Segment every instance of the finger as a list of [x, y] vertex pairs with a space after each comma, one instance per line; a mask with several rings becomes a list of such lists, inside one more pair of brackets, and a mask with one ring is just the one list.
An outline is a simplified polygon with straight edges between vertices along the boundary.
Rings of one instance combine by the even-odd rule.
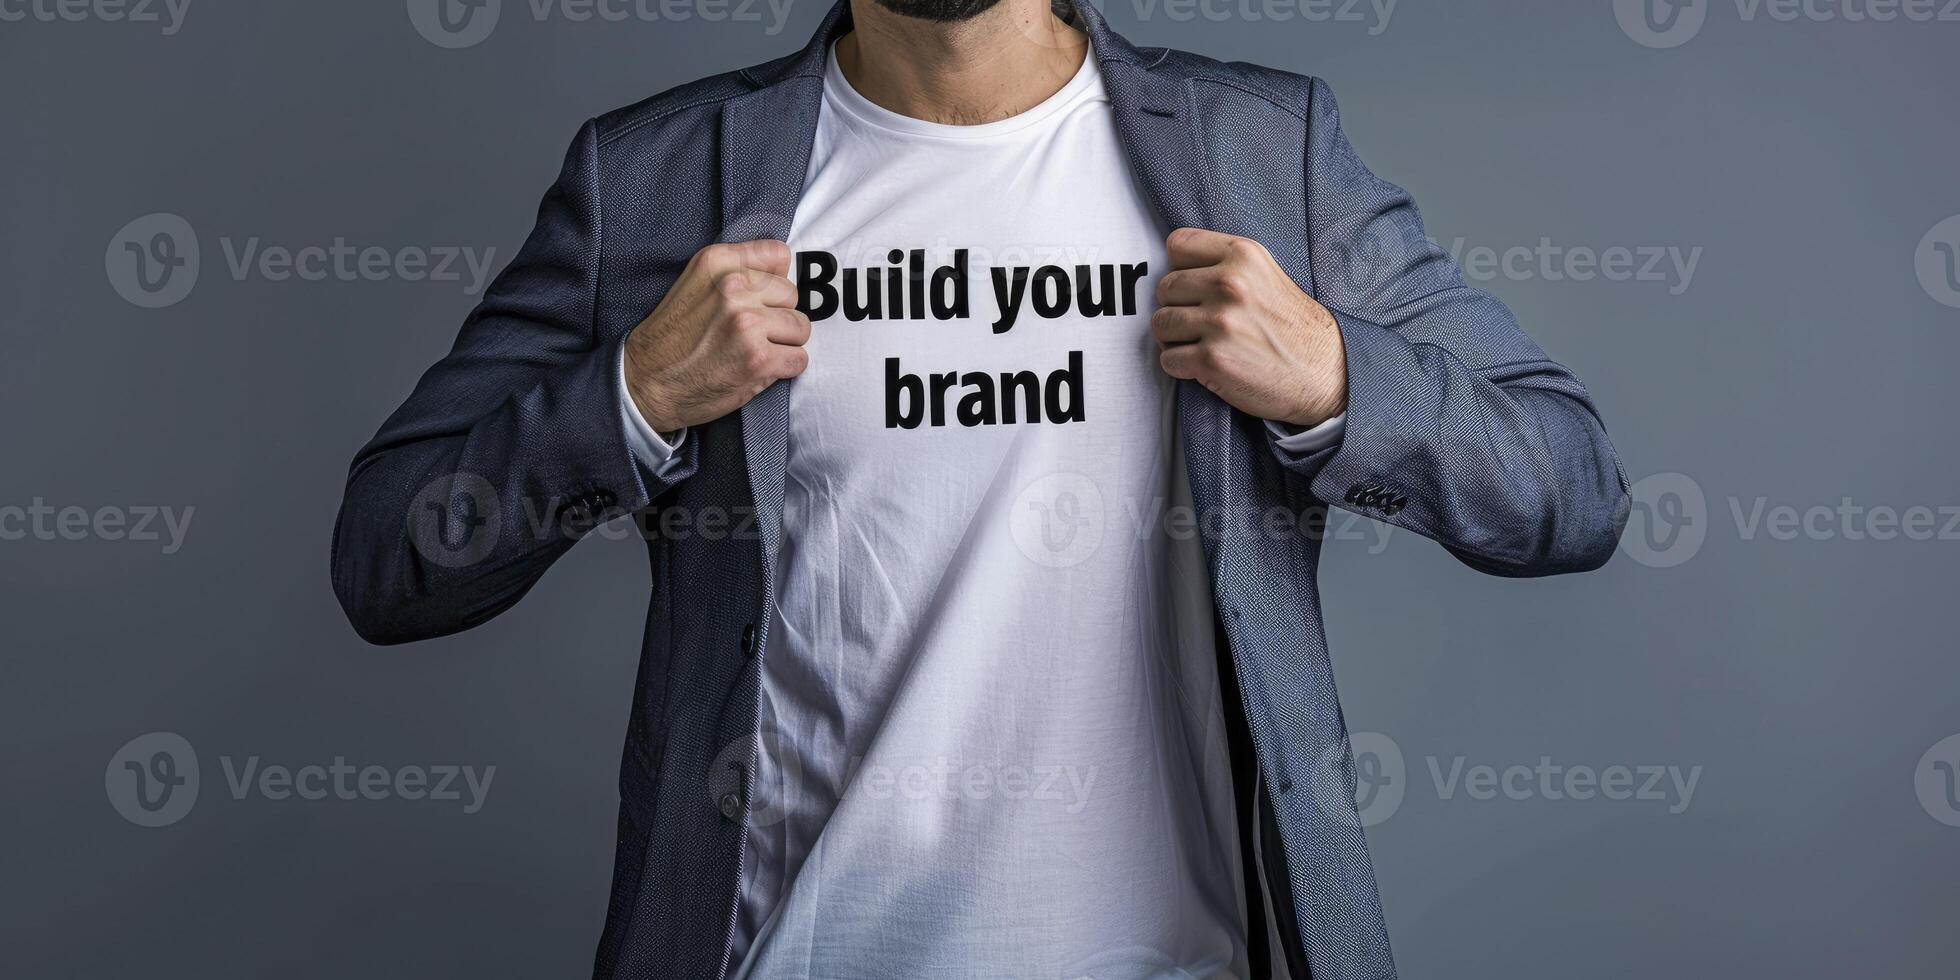
[[1205, 338], [1211, 334], [1211, 319], [1200, 307], [1161, 307], [1151, 316], [1151, 334], [1158, 343], [1166, 346], [1196, 342]]
[[767, 307], [793, 310], [798, 304], [798, 291], [793, 282], [781, 275], [753, 269], [744, 270], [747, 282], [756, 300], [762, 305]]
[[1188, 343], [1168, 347], [1160, 353], [1160, 364], [1165, 372], [1174, 378], [1189, 380], [1202, 380], [1201, 376], [1208, 366], [1208, 351], [1202, 343]]
[[[745, 307], [729, 314], [727, 322], [737, 339], [746, 344], [783, 344], [799, 346], [808, 341], [810, 332], [809, 321], [805, 315], [795, 310], [764, 307]], [[763, 370], [759, 364], [751, 366], [754, 371]]]
[[1179, 306], [1196, 306], [1217, 299], [1222, 298], [1217, 287], [1218, 275], [1211, 266], [1200, 268], [1185, 269], [1169, 272], [1158, 281], [1157, 297], [1160, 307]]
[[800, 346], [775, 345], [771, 351], [771, 364], [768, 376], [779, 379], [798, 377], [808, 367], [808, 352]]
[[781, 345], [800, 346], [808, 342], [812, 329], [811, 322], [806, 314], [794, 309], [771, 308], [765, 311], [764, 335], [772, 343]]
[[720, 273], [715, 280], [715, 288], [722, 300], [731, 308], [737, 309], [749, 307], [792, 309], [796, 306], [797, 292], [793, 283], [782, 277], [752, 269], [737, 267]]
[[1237, 241], [1237, 237], [1201, 228], [1185, 227], [1173, 231], [1165, 241], [1172, 270], [1198, 268], [1218, 264], [1230, 256], [1233, 242]]

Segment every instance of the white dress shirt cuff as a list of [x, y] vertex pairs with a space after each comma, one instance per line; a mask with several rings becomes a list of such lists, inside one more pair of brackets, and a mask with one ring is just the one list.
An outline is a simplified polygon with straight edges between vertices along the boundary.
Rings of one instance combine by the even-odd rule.
[[685, 441], [686, 429], [664, 436], [654, 431], [641, 414], [626, 385], [624, 370], [624, 348], [622, 344], [617, 360], [616, 369], [617, 396], [621, 405], [621, 421], [628, 445], [641, 465], [657, 477], [666, 469], [675, 464], [675, 454]]
[[1309, 455], [1332, 446], [1341, 441], [1345, 424], [1345, 412], [1304, 430], [1286, 424], [1267, 420], [1266, 425], [1279, 448], [1297, 455]]

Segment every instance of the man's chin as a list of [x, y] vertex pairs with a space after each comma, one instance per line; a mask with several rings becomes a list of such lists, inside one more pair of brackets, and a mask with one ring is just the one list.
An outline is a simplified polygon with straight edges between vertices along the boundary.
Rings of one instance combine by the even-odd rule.
[[950, 23], [968, 20], [994, 7], [1000, 0], [875, 0], [881, 8], [903, 16], [935, 22]]

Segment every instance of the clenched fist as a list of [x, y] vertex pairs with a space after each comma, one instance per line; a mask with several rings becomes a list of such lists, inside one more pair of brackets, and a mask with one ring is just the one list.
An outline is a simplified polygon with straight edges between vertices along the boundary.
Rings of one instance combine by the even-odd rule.
[[782, 241], [761, 240], [708, 246], [695, 254], [655, 309], [627, 337], [624, 350], [625, 382], [643, 418], [655, 432], [670, 433], [733, 413], [776, 380], [798, 376], [808, 364], [804, 345], [811, 334], [811, 321], [797, 309], [797, 290], [788, 278], [791, 249]]
[[1161, 367], [1174, 378], [1195, 380], [1239, 410], [1256, 417], [1309, 428], [1345, 411], [1347, 393], [1345, 352], [1334, 316], [1293, 282], [1262, 245], [1253, 240], [1195, 228], [1179, 228], [1166, 239], [1171, 268], [1158, 285], [1159, 308], [1152, 316], [1152, 334], [1161, 346]]

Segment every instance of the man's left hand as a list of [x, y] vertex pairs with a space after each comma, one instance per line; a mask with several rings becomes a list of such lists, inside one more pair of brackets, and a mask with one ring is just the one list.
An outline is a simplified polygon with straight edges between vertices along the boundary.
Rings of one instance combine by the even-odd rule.
[[1256, 241], [1198, 228], [1179, 228], [1166, 239], [1171, 268], [1158, 285], [1159, 308], [1152, 317], [1152, 334], [1161, 346], [1161, 367], [1174, 378], [1195, 380], [1239, 410], [1259, 418], [1309, 428], [1344, 412], [1347, 395], [1345, 352], [1335, 317], [1291, 280], [1265, 248]]

